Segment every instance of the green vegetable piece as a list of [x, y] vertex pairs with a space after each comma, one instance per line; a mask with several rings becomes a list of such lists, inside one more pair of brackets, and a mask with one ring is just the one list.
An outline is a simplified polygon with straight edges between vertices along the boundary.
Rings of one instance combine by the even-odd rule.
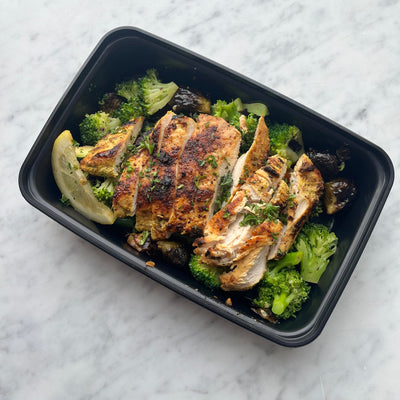
[[244, 109], [246, 109], [248, 113], [250, 113], [254, 114], [258, 116], [264, 116], [269, 115], [269, 111], [266, 105], [261, 103], [251, 103], [249, 104], [243, 104]]
[[93, 114], [87, 114], [79, 126], [81, 134], [81, 142], [85, 145], [93, 146], [103, 137], [107, 134], [113, 131], [121, 125], [120, 119], [112, 117], [107, 113], [99, 111]]
[[214, 266], [210, 266], [206, 264], [200, 262], [200, 256], [192, 254], [189, 263], [189, 267], [193, 277], [208, 288], [212, 290], [216, 290], [220, 287], [220, 283], [219, 276], [224, 271]]
[[[243, 109], [243, 105], [240, 99], [236, 99], [229, 103], [223, 100], [219, 100], [211, 106], [212, 114], [215, 116], [223, 118], [241, 132], [242, 138], [240, 150], [240, 154], [247, 152], [253, 142], [254, 136], [258, 123], [258, 117], [251, 113], [246, 116], [241, 113]], [[242, 124], [240, 123], [240, 119], [242, 115], [245, 117], [246, 129], [242, 129]]]
[[295, 252], [286, 254], [281, 260], [268, 262], [268, 270], [259, 284], [258, 296], [253, 303], [262, 308], [269, 308], [279, 318], [284, 319], [295, 317], [297, 312], [301, 309], [304, 303], [309, 298], [310, 285], [302, 279], [295, 266], [299, 263], [302, 258], [302, 252]]
[[321, 276], [324, 273], [329, 262], [329, 258], [336, 252], [338, 239], [334, 232], [330, 232], [327, 227], [321, 224], [307, 222], [304, 226], [297, 237], [294, 246], [297, 250], [303, 252], [303, 257], [301, 263], [301, 276], [305, 281], [317, 284]]
[[96, 181], [95, 185], [91, 186], [94, 194], [97, 199], [105, 204], [109, 207], [111, 208], [112, 204], [112, 201], [116, 184], [115, 180], [111, 178], [107, 178], [102, 182], [99, 180]]
[[301, 132], [298, 127], [286, 124], [275, 124], [269, 127], [270, 144], [270, 154], [273, 155], [277, 154], [287, 159], [290, 165], [296, 162], [300, 156], [300, 155], [304, 153], [304, 146]]

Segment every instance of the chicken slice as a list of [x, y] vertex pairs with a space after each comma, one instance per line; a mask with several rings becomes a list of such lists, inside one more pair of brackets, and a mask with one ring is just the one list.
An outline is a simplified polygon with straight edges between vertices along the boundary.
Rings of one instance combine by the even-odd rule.
[[152, 203], [154, 196], [153, 192], [159, 180], [158, 178], [157, 157], [160, 153], [164, 135], [166, 128], [171, 121], [175, 114], [169, 111], [158, 121], [151, 134], [147, 151], [145, 151], [145, 158], [143, 166], [140, 172], [139, 180], [137, 189], [136, 210], [136, 230], [140, 232], [145, 231], [150, 231], [152, 226]]
[[265, 273], [267, 266], [267, 257], [270, 247], [276, 240], [282, 229], [282, 223], [279, 221], [266, 221], [260, 225], [252, 232], [251, 243], [249, 243], [249, 250], [246, 255], [233, 263], [231, 267], [231, 270], [220, 275], [221, 288], [226, 291], [239, 291], [248, 290], [258, 283]]
[[194, 243], [196, 249], [194, 250], [195, 254], [201, 255], [201, 261], [207, 264], [212, 265], [228, 266], [245, 255], [250, 251], [254, 238], [253, 232], [257, 232], [257, 228], [250, 224], [243, 224], [244, 215], [249, 212], [249, 209], [255, 205], [259, 207], [263, 207], [268, 205], [273, 197], [275, 192], [280, 193], [280, 196], [275, 197], [280, 201], [275, 204], [280, 205], [283, 199], [282, 189], [277, 190], [281, 185], [282, 179], [286, 172], [286, 160], [276, 155], [269, 158], [266, 165], [248, 177], [246, 181], [233, 197], [231, 201], [212, 217], [208, 222], [204, 230], [204, 236], [198, 239]]
[[[140, 186], [140, 179], [145, 175], [145, 171], [148, 172], [149, 154], [148, 148], [144, 147], [129, 158], [119, 180], [114, 192], [113, 201], [113, 208], [116, 216], [119, 218], [127, 216], [133, 216], [136, 212], [138, 189]], [[171, 113], [167, 118], [161, 121], [159, 125], [157, 124], [155, 128], [146, 139], [149, 148], [154, 145], [154, 137], [157, 136], [161, 126], [167, 123], [168, 121], [175, 114]]]
[[274, 259], [286, 253], [292, 245], [302, 227], [309, 217], [312, 211], [317, 204], [323, 192], [324, 187], [324, 183], [319, 170], [314, 165], [305, 153], [298, 160], [290, 177], [289, 187], [290, 189], [290, 196], [287, 207], [287, 223], [284, 227], [281, 234], [276, 243], [271, 249], [268, 255], [268, 259]]
[[263, 166], [267, 159], [270, 148], [269, 139], [269, 132], [264, 120], [264, 116], [260, 116], [252, 144], [249, 150], [240, 157], [234, 167], [232, 174], [233, 183], [231, 193], [234, 194], [251, 174]]
[[187, 142], [194, 132], [196, 125], [193, 119], [183, 116], [173, 116], [170, 122], [165, 129], [162, 141], [160, 147], [160, 152], [156, 159], [156, 163], [155, 167], [158, 172], [153, 192], [152, 209], [152, 219], [151, 236], [153, 240], [161, 240], [169, 238], [171, 233], [167, 229], [167, 225], [171, 216], [173, 211], [173, 207], [178, 187], [178, 192], [180, 188], [177, 183], [178, 166], [179, 160]]
[[143, 149], [138, 152], [138, 153], [127, 160], [127, 165], [121, 175], [114, 192], [113, 199], [113, 210], [117, 218], [120, 218], [134, 215], [136, 211], [136, 207], [139, 179], [142, 170], [148, 160], [147, 150]]
[[89, 152], [87, 156], [82, 159], [80, 163], [80, 168], [84, 171], [92, 175], [106, 177], [116, 178], [120, 172], [120, 165], [127, 151], [128, 145], [133, 143], [136, 139], [143, 125], [144, 117], [140, 117], [129, 121], [127, 123], [119, 127], [115, 133], [108, 134], [99, 141], [93, 149]]
[[197, 235], [202, 234], [205, 225], [214, 213], [216, 200], [219, 192], [218, 188], [221, 178], [232, 170], [238, 156], [241, 137], [240, 133], [223, 119], [205, 114], [199, 114], [196, 128], [185, 147], [178, 164], [177, 185], [177, 194], [174, 202], [173, 209], [167, 228], [171, 232], [179, 232], [183, 234]]

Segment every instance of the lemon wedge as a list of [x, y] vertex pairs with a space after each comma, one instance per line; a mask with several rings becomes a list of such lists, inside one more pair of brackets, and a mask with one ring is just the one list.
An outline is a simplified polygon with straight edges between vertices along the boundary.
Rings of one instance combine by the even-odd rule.
[[52, 151], [51, 159], [53, 174], [57, 185], [63, 195], [69, 200], [72, 207], [81, 214], [93, 221], [102, 224], [113, 224], [116, 218], [112, 210], [100, 201], [94, 196], [93, 191], [82, 170], [80, 169], [73, 143], [73, 139], [69, 130], [64, 130], [57, 138], [54, 143]]

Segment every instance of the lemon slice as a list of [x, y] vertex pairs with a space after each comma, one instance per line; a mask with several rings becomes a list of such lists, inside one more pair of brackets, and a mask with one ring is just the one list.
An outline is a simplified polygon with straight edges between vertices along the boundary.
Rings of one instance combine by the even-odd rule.
[[51, 158], [53, 173], [56, 183], [62, 194], [69, 200], [72, 207], [81, 214], [93, 221], [102, 224], [113, 224], [116, 218], [112, 210], [100, 201], [94, 196], [93, 191], [83, 172], [79, 167], [79, 163], [77, 159], [70, 131], [64, 130], [57, 138], [54, 143]]

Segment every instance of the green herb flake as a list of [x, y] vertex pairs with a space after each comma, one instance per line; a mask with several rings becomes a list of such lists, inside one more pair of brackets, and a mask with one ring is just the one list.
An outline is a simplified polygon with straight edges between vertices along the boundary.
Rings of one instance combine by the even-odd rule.
[[139, 243], [140, 246], [143, 246], [149, 236], [150, 232], [148, 231], [143, 231], [141, 235], [141, 237]]

